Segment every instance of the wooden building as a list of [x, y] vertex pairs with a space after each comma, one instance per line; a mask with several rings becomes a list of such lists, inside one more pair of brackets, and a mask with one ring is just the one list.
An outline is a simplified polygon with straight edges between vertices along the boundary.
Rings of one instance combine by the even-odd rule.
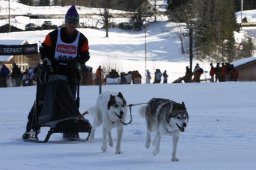
[[247, 58], [246, 58], [236, 61], [232, 63], [239, 73], [238, 81], [256, 81], [256, 56], [251, 57]]

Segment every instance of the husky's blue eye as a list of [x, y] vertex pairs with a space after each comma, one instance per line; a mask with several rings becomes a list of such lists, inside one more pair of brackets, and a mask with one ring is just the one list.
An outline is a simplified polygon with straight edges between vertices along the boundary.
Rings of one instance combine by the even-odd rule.
[[116, 109], [118, 106], [116, 103], [115, 105]]

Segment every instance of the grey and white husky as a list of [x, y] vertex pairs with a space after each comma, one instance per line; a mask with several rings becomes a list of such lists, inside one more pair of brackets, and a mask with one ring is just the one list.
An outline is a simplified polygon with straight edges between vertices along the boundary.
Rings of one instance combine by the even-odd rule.
[[151, 133], [155, 131], [155, 137], [153, 142], [154, 148], [153, 154], [156, 155], [159, 153], [161, 136], [166, 135], [171, 135], [173, 138], [173, 144], [172, 161], [178, 161], [176, 154], [177, 146], [180, 134], [185, 131], [185, 129], [187, 126], [188, 121], [189, 117], [184, 102], [181, 104], [168, 99], [157, 98], [153, 98], [148, 102], [146, 106], [141, 109], [141, 114], [146, 117], [147, 130], [146, 145], [145, 143], [146, 148], [149, 148], [151, 143]]
[[126, 101], [121, 92], [118, 93], [107, 91], [98, 96], [97, 102], [95, 107], [92, 108], [90, 112], [94, 112], [94, 118], [92, 128], [92, 130], [89, 137], [89, 142], [92, 142], [94, 139], [95, 129], [102, 124], [103, 124], [103, 137], [102, 146], [101, 148], [103, 152], [106, 152], [107, 148], [107, 142], [111, 147], [113, 146], [113, 142], [111, 132], [112, 128], [117, 128], [117, 139], [116, 150], [116, 154], [120, 154], [121, 152], [121, 143], [123, 131], [123, 128], [127, 112], [127, 108]]

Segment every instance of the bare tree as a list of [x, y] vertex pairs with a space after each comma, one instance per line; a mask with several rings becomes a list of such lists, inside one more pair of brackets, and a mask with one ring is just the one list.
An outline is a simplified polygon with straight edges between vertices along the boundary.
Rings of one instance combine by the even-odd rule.
[[103, 0], [104, 8], [104, 9], [103, 13], [100, 14], [102, 17], [103, 22], [106, 33], [105, 37], [109, 37], [109, 23], [111, 16], [109, 11], [110, 1], [111, 0]]

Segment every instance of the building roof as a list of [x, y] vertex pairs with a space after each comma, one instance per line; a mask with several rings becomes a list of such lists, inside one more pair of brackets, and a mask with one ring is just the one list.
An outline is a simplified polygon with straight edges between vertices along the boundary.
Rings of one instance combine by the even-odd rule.
[[253, 57], [249, 57], [234, 61], [230, 64], [233, 64], [234, 66], [235, 67], [239, 67], [246, 64], [253, 62], [256, 62], [256, 56], [251, 56]]

